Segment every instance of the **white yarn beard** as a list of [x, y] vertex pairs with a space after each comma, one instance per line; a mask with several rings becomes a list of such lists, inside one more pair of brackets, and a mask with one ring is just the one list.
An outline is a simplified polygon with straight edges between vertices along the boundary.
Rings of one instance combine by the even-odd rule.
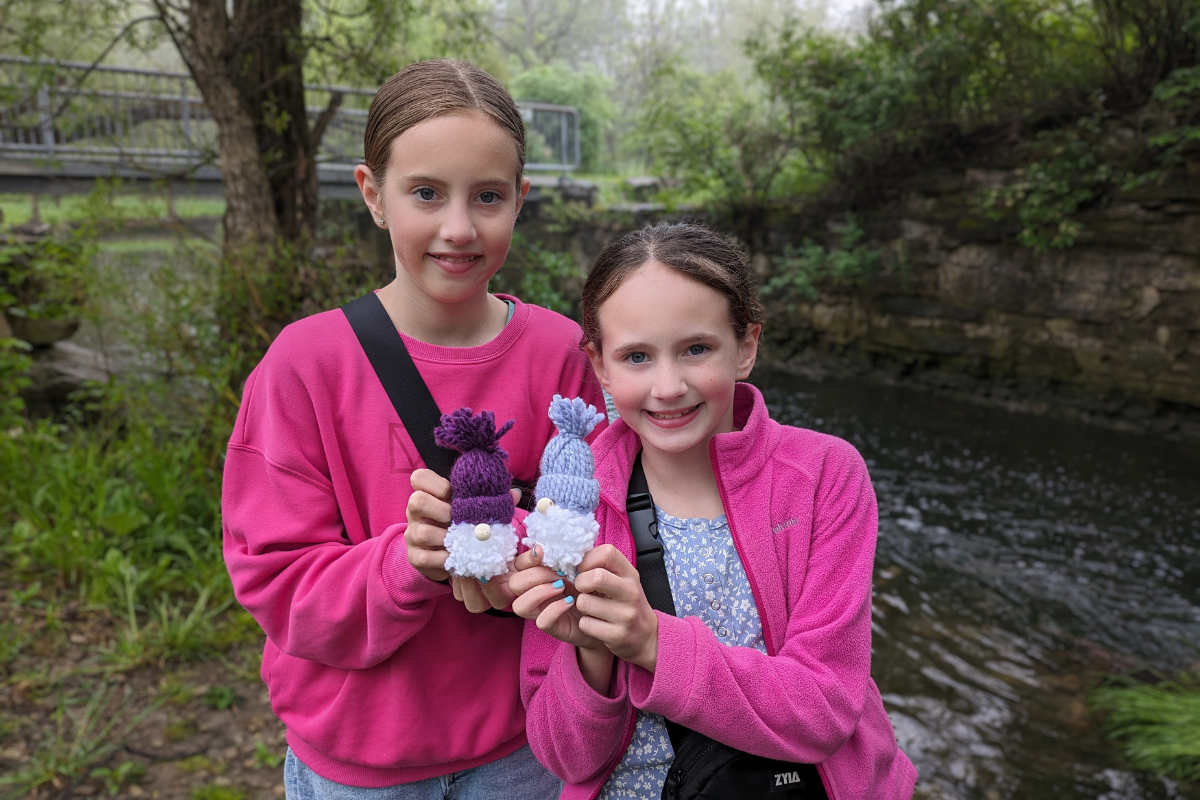
[[593, 513], [581, 513], [557, 506], [551, 506], [546, 514], [536, 511], [530, 513], [525, 520], [527, 535], [522, 541], [530, 549], [540, 545], [543, 550], [543, 565], [563, 573], [573, 582], [577, 574], [576, 569], [586, 553], [592, 549], [599, 531], [599, 526]]
[[448, 573], [461, 577], [468, 577], [484, 580], [508, 572], [508, 564], [515, 559], [518, 541], [512, 524], [491, 524], [491, 537], [483, 542], [475, 538], [475, 523], [451, 523], [445, 539], [445, 547], [449, 554], [445, 567]]

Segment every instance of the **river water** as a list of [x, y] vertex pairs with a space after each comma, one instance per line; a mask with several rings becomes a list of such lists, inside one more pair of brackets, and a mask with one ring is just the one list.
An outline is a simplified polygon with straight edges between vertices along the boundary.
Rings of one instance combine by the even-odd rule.
[[1130, 770], [1100, 732], [1087, 706], [1089, 692], [1107, 672], [1142, 669], [1177, 670], [1200, 664], [1200, 448], [945, 401], [907, 390], [844, 382], [813, 383], [776, 373], [755, 377], [776, 420], [841, 436], [857, 446], [867, 461], [879, 502], [880, 524], [875, 573], [873, 671], [902, 746], [921, 772], [917, 798], [1122, 799], [1200, 797], [1200, 791]]

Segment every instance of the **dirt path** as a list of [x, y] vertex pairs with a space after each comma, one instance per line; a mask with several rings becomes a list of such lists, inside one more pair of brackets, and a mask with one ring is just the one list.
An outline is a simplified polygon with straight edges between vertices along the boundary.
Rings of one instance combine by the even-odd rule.
[[168, 800], [249, 800], [283, 797], [282, 758], [286, 750], [283, 727], [271, 712], [265, 688], [257, 674], [259, 648], [254, 642], [243, 642], [221, 657], [188, 664], [148, 664], [115, 672], [118, 626], [109, 614], [73, 604], [47, 609], [27, 600], [18, 605], [19, 593], [5, 591], [0, 609], [0, 797], [70, 798], [114, 796]]

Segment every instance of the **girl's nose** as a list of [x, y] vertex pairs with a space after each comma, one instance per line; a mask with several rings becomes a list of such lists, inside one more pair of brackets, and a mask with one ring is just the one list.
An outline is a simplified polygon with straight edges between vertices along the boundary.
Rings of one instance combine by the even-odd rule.
[[687, 386], [681, 371], [671, 364], [665, 364], [660, 366], [655, 370], [654, 381], [652, 392], [655, 399], [662, 400], [668, 400], [683, 396], [687, 391]]
[[462, 244], [472, 241], [476, 238], [476, 232], [468, 202], [448, 204], [445, 217], [443, 218], [440, 233], [441, 237], [444, 241], [455, 244]]

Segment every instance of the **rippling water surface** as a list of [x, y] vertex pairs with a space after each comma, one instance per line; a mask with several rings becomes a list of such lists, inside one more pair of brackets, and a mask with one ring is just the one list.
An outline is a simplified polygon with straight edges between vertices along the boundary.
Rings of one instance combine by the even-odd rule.
[[879, 501], [880, 525], [875, 577], [873, 670], [902, 746], [921, 771], [918, 798], [1097, 798], [1125, 800], [1200, 796], [1199, 791], [1129, 770], [1097, 730], [1086, 704], [1090, 690], [1104, 673], [1145, 667], [1172, 670], [1196, 666], [1200, 659], [1200, 448], [953, 403], [898, 389], [842, 382], [813, 383], [772, 373], [757, 379], [776, 420], [841, 436], [858, 447], [868, 463]]

